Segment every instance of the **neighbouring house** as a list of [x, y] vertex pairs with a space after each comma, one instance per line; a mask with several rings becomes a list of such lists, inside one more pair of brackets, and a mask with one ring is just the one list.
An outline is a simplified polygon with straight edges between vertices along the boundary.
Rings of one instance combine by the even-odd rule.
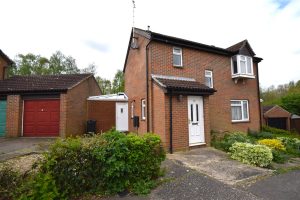
[[161, 136], [164, 146], [171, 151], [176, 150], [183, 150], [203, 145], [210, 145], [210, 131], [220, 132], [235, 131], [261, 130], [261, 123], [259, 88], [258, 63], [263, 59], [256, 56], [247, 39], [228, 48], [221, 48], [161, 34], [136, 28], [133, 28], [130, 38], [123, 71], [125, 79], [125, 92], [128, 97], [129, 109], [129, 131], [134, 131], [138, 133], [153, 132]]
[[268, 126], [281, 129], [290, 131], [293, 130], [298, 131], [296, 132], [300, 133], [300, 116], [293, 114], [278, 105], [271, 105], [267, 106], [263, 106], [263, 124], [267, 125]]
[[109, 130], [114, 126], [118, 131], [127, 132], [128, 130], [128, 97], [123, 93], [116, 94], [112, 94], [96, 96], [92, 96], [88, 98], [88, 120], [96, 121], [96, 125], [95, 132], [98, 133], [102, 133]]
[[16, 76], [0, 81], [0, 101], [3, 108], [0, 112], [6, 116], [5, 128], [4, 132], [2, 131], [1, 136], [11, 137], [24, 136], [34, 137], [57, 136], [65, 137], [72, 135], [80, 135], [85, 133], [87, 116], [87, 98], [90, 96], [100, 95], [101, 91], [93, 75], [91, 74], [65, 74], [61, 75], [43, 75], [21, 76]]
[[[13, 63], [13, 62], [0, 48], [0, 81], [7, 78], [8, 76], [8, 69]], [[6, 131], [6, 101], [2, 101], [4, 100], [0, 98], [0, 137], [4, 136]]]

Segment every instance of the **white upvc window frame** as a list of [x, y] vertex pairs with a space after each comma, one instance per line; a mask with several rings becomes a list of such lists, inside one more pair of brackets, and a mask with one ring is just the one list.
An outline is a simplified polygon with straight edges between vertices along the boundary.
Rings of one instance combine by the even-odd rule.
[[[241, 77], [251, 78], [255, 78], [253, 68], [253, 61], [252, 57], [243, 55], [236, 55], [231, 58], [231, 68], [232, 78]], [[236, 59], [237, 65], [237, 71], [238, 72], [234, 73], [234, 59]], [[245, 71], [244, 73], [241, 64], [243, 61], [245, 64]]]
[[[205, 82], [206, 86], [207, 86], [211, 88], [213, 88], [213, 84], [214, 86], [213, 81], [213, 71], [211, 70], [205, 70]], [[210, 81], [211, 85], [207, 85], [206, 82], [206, 78], [210, 78]]]
[[[173, 57], [172, 58], [173, 66], [178, 67], [182, 67], [183, 65], [183, 59], [182, 52], [182, 48], [178, 47], [173, 47], [173, 55], [172, 53]], [[180, 64], [175, 64], [174, 62], [174, 58], [175, 54], [176, 56], [180, 56]], [[176, 52], [176, 50], [178, 50], [181, 52]]]
[[131, 118], [134, 118], [134, 101], [132, 101], [131, 104]]
[[146, 120], [146, 101], [147, 100], [143, 99], [141, 101], [141, 118], [142, 120]]
[[[231, 121], [234, 122], [249, 122], [250, 120], [249, 106], [249, 102], [248, 100], [244, 100], [238, 99], [240, 100], [231, 100], [230, 103], [231, 117]], [[238, 107], [242, 108], [241, 109], [241, 112], [242, 118], [237, 120], [234, 120], [232, 117], [232, 108], [233, 106]], [[247, 110], [246, 108], [247, 114], [247, 118], [245, 118], [244, 113], [245, 115], [244, 110], [244, 102], [246, 102]], [[234, 102], [239, 102], [239, 104], [238, 104]]]

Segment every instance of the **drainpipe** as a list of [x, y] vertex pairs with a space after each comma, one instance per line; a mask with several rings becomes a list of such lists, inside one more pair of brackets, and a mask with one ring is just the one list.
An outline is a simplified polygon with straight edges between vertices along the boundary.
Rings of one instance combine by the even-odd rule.
[[173, 128], [172, 123], [173, 123], [172, 116], [172, 90], [170, 90], [170, 96], [169, 94], [170, 101], [169, 99], [170, 103], [169, 101], [170, 105], [170, 152], [172, 155], [173, 151], [173, 147], [172, 140], [173, 142], [172, 136], [173, 138], [173, 133], [172, 126]]
[[151, 41], [151, 37], [150, 40], [146, 46], [146, 103], [147, 107], [146, 109], [147, 117], [146, 115], [147, 125], [147, 132], [149, 132], [149, 118], [150, 120], [149, 113], [149, 93], [148, 89], [149, 89], [148, 77], [149, 73], [148, 66], [148, 55], [149, 49], [148, 47]]

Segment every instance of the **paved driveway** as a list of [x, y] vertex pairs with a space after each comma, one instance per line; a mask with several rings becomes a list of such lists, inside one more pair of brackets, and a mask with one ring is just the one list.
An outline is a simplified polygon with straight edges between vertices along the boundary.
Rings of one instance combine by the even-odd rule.
[[55, 138], [26, 138], [21, 137], [17, 138], [0, 138], [0, 161], [2, 161], [19, 156], [28, 154], [33, 153], [39, 153], [44, 151], [48, 148], [51, 143], [55, 141]]

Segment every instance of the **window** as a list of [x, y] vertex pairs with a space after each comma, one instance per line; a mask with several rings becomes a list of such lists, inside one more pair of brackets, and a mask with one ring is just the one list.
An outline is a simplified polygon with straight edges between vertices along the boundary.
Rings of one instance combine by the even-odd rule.
[[141, 116], [142, 120], [145, 120], [146, 118], [146, 100], [144, 99], [142, 99], [141, 104], [141, 112], [142, 110], [141, 114], [142, 112]]
[[240, 76], [248, 76], [253, 77], [253, 69], [252, 58], [247, 56], [241, 55], [237, 55], [232, 57], [232, 73], [233, 77]]
[[134, 101], [132, 101], [131, 104], [131, 118], [135, 117], [134, 116]]
[[177, 47], [174, 47], [173, 50], [173, 66], [183, 67], [182, 66], [182, 49]]
[[248, 100], [232, 100], [231, 102], [231, 106], [232, 122], [247, 121], [249, 121], [249, 113]]
[[205, 70], [205, 85], [211, 88], [213, 88], [213, 75], [212, 71], [208, 70]]

